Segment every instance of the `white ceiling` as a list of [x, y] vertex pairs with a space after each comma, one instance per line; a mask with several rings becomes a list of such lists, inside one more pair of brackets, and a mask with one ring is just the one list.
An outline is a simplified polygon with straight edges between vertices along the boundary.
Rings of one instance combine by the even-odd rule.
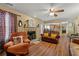
[[[56, 20], [54, 19], [58, 20], [56, 19], [61, 20], [67, 20], [72, 19], [77, 16], [79, 16], [79, 3], [10, 3], [14, 5], [13, 6], [9, 6], [15, 8], [16, 10], [30, 16], [34, 17], [35, 16], [45, 21], [50, 20]], [[48, 9], [52, 7], [59, 7], [64, 9], [64, 12], [58, 14], [58, 17], [50, 16], [49, 17], [49, 13]], [[8, 5], [8, 4], [7, 3], [7, 5]]]

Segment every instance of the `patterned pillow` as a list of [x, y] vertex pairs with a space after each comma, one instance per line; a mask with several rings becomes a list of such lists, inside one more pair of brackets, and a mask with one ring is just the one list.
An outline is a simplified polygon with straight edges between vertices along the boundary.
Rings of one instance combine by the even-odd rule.
[[19, 43], [23, 43], [23, 36], [15, 36], [17, 37], [13, 37], [14, 46], [15, 45]]

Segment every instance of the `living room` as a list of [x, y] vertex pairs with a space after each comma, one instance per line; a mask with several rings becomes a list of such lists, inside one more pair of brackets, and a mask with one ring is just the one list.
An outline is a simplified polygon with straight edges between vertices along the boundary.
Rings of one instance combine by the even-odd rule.
[[[79, 55], [77, 52], [78, 52], [78, 48], [79, 40], [78, 41], [79, 33], [79, 7], [78, 9], [79, 4], [77, 3], [46, 3], [28, 3], [30, 4], [24, 3], [0, 3], [0, 28], [1, 26], [0, 35], [0, 55], [3, 56], [19, 56], [17, 55], [22, 56], [68, 56]], [[68, 10], [72, 9], [71, 11]], [[74, 7], [74, 9], [73, 9], [73, 8], [71, 7]], [[76, 11], [72, 11], [74, 10], [75, 10]]]

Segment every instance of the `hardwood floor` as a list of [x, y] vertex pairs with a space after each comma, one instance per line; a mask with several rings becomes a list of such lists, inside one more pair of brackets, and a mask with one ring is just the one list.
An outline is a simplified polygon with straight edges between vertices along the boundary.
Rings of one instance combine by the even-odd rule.
[[58, 45], [45, 42], [40, 42], [34, 45], [31, 45], [30, 49], [29, 47], [29, 52], [28, 56], [69, 56], [69, 40], [66, 36], [62, 36], [60, 40], [59, 39], [59, 44]]
[[[50, 55], [55, 55], [50, 53], [53, 53], [51, 52], [56, 53], [54, 51], [56, 47], [56, 45], [54, 44], [49, 43], [45, 42], [41, 42], [39, 43], [34, 45], [29, 48], [29, 54], [27, 55], [32, 56], [37, 56]], [[52, 50], [51, 51], [51, 49], [52, 49]]]
[[70, 42], [68, 37], [64, 36], [63, 35], [59, 41], [59, 45], [58, 43], [56, 50], [57, 48], [56, 52], [57, 50], [57, 55], [60, 56], [69, 56], [69, 44]]
[[[67, 35], [63, 35], [59, 40], [59, 44], [55, 45], [57, 44], [53, 44], [41, 41], [42, 42], [35, 42], [35, 44], [31, 44], [30, 48], [29, 49], [29, 54], [25, 56], [69, 56], [69, 39], [65, 36]], [[0, 53], [1, 56], [5, 54], [6, 55], [5, 53], [1, 54]]]

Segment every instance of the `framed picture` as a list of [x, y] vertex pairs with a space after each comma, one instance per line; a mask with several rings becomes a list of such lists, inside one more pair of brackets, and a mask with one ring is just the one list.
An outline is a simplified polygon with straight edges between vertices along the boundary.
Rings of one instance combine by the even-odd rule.
[[18, 25], [20, 27], [23, 25], [21, 20], [19, 20]]

